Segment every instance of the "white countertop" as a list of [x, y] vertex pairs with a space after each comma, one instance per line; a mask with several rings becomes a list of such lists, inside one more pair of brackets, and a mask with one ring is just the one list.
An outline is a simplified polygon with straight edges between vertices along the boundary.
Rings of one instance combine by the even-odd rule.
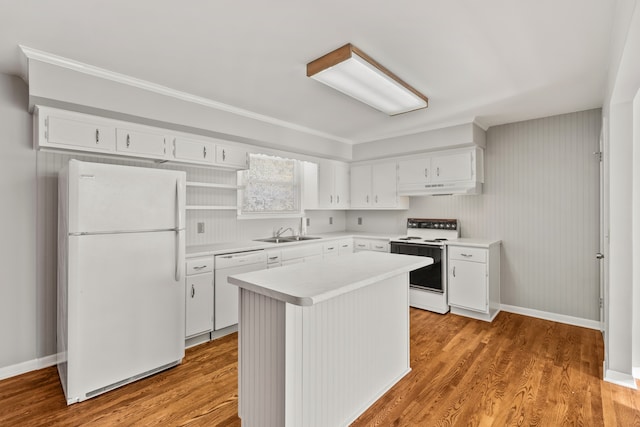
[[186, 247], [186, 254], [187, 258], [191, 258], [199, 256], [205, 256], [264, 249], [271, 249], [311, 243], [320, 243], [327, 241], [350, 237], [370, 239], [381, 239], [388, 240], [398, 235], [396, 235], [361, 232], [342, 231], [344, 232], [339, 232], [312, 234], [308, 235], [312, 237], [320, 237], [320, 239], [309, 240], [305, 241], [284, 243], [270, 243], [250, 240], [218, 243], [217, 244], [197, 245], [191, 245]]
[[272, 269], [268, 269], [231, 276], [228, 279], [230, 283], [259, 294], [264, 295], [288, 303], [301, 306], [309, 306], [392, 277], [432, 264], [434, 259], [427, 257], [420, 257], [368, 251], [364, 251], [337, 257], [329, 257], [324, 259]]
[[501, 240], [488, 239], [474, 238], [458, 238], [460, 239], [445, 241], [446, 245], [451, 246], [462, 246], [473, 247], [488, 248], [493, 245], [500, 244]]

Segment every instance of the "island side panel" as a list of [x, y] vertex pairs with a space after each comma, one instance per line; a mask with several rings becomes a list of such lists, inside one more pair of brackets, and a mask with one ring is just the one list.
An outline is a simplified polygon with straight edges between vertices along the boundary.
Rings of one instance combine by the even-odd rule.
[[285, 425], [285, 303], [240, 288], [239, 315], [239, 407], [238, 412], [243, 424], [247, 426], [280, 427]]
[[405, 273], [309, 307], [302, 307], [302, 423], [297, 425], [312, 426], [344, 426], [352, 422], [401, 378], [409, 372], [409, 337], [408, 274]]

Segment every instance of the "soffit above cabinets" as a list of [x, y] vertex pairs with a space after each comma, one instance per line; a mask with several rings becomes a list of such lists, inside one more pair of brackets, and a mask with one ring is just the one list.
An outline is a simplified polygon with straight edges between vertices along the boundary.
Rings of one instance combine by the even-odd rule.
[[[146, 83], [188, 95], [193, 103], [207, 102], [262, 123], [274, 128], [294, 131], [344, 144], [375, 141], [476, 121], [481, 127], [600, 107], [603, 103], [615, 2], [567, 0], [561, 2], [476, 0], [404, 2], [376, 2], [375, 8], [366, 0], [309, 2], [287, 0], [268, 2], [200, 2], [197, 7], [185, 7], [177, 2], [115, 0], [99, 5], [79, 0], [67, 0], [64, 9], [52, 2], [12, 1], [10, 17], [0, 27], [0, 73], [20, 75], [19, 44], [69, 60], [66, 65], [79, 64], [129, 77], [144, 89]], [[350, 41], [430, 98], [429, 108], [391, 117], [306, 78], [305, 66], [309, 61]], [[110, 93], [102, 93], [106, 104]]]

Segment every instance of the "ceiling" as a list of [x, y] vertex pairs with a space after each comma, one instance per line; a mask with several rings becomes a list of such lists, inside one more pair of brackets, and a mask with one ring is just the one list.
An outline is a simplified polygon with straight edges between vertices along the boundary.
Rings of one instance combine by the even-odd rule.
[[[206, 0], [177, 1], [161, 0], [68, 0], [62, 1], [0, 0], [0, 73], [19, 75], [20, 67], [19, 44], [178, 90], [334, 136], [338, 140], [359, 143], [474, 121], [483, 127], [603, 106], [615, 0], [455, 0], [385, 0], [272, 0], [268, 1]], [[429, 108], [393, 117], [388, 116], [306, 77], [306, 63], [348, 42], [355, 45], [430, 98]]]

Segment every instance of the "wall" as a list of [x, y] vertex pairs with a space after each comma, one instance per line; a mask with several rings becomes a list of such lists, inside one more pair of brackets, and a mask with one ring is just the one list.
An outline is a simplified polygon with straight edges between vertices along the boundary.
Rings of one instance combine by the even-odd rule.
[[[485, 157], [485, 181], [483, 194], [478, 196], [451, 196], [411, 197], [409, 212], [348, 212], [347, 227], [351, 230], [396, 232], [402, 230], [404, 220], [408, 217], [458, 218], [461, 222], [462, 237], [481, 237], [502, 239], [501, 282], [501, 303], [590, 320], [599, 320], [599, 271], [594, 256], [598, 249], [599, 211], [599, 165], [593, 152], [598, 151], [601, 111], [598, 109], [493, 127], [488, 130]], [[357, 217], [363, 217], [363, 226], [356, 226]]]
[[[0, 211], [0, 222], [3, 226], [0, 242], [0, 270], [3, 276], [0, 282], [0, 340], [2, 347], [0, 354], [0, 368], [35, 359], [37, 351], [36, 344], [36, 321], [38, 314], [36, 310], [36, 272], [34, 266], [36, 246], [35, 221], [35, 205], [36, 183], [35, 177], [36, 159], [32, 146], [32, 134], [31, 117], [27, 112], [27, 88], [23, 81], [18, 78], [0, 74], [0, 143], [2, 150], [0, 157], [0, 197], [3, 201]], [[28, 367], [35, 370], [36, 365]]]
[[608, 217], [609, 239], [608, 246], [609, 254], [605, 253], [609, 273], [605, 280], [605, 379], [636, 389], [633, 377], [633, 366], [640, 372], [640, 366], [634, 365], [634, 358], [640, 363], [640, 356], [634, 355], [634, 346], [640, 335], [640, 331], [635, 327], [633, 301], [640, 289], [634, 287], [634, 276], [638, 275], [638, 266], [634, 265], [632, 253], [634, 246], [633, 228], [639, 223], [634, 218], [633, 206], [636, 192], [633, 173], [634, 167], [633, 100], [640, 87], [640, 10], [637, 0], [618, 0], [616, 4], [616, 13], [612, 36], [611, 59], [606, 97], [603, 110], [604, 122], [609, 124], [605, 134], [607, 167], [605, 188], [608, 193]]
[[[221, 104], [145, 82], [87, 65], [68, 60], [57, 61], [53, 57], [42, 60], [29, 60], [28, 71], [30, 105], [39, 104], [166, 128], [265, 147], [345, 160], [352, 159], [351, 145], [316, 131], [236, 109], [225, 110]], [[51, 58], [53, 63], [42, 62]]]

